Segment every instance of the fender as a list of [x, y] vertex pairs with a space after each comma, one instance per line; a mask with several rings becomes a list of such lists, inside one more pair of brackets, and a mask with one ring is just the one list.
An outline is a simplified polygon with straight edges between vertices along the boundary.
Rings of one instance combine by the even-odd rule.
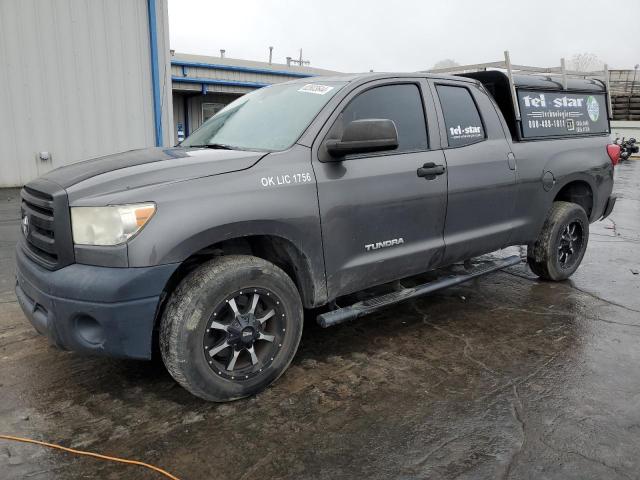
[[593, 207], [589, 218], [590, 222], [594, 222], [601, 217], [604, 210], [607, 199], [611, 191], [613, 184], [613, 166], [608, 158], [597, 159], [593, 159], [593, 152], [591, 152], [591, 160], [585, 160], [590, 157], [582, 157], [582, 169], [575, 169], [575, 164], [563, 155], [554, 156], [546, 165], [545, 170], [553, 174], [555, 181], [546, 198], [548, 202], [546, 211], [550, 208], [553, 201], [561, 190], [570, 183], [578, 181], [586, 184], [590, 187], [593, 198]]
[[[515, 244], [528, 244], [536, 239], [542, 227], [553, 202], [565, 186], [576, 181], [583, 182], [590, 187], [593, 195], [593, 207], [589, 218], [592, 223], [601, 217], [613, 187], [613, 167], [606, 151], [609, 140], [607, 136], [592, 136], [588, 137], [553, 139], [542, 141], [513, 142], [512, 147], [516, 156], [518, 181], [517, 204], [520, 225], [511, 240]], [[542, 181], [546, 174], [548, 179]]]
[[[127, 251], [130, 268], [183, 262], [197, 252], [221, 242], [242, 237], [267, 236], [281, 238], [305, 259], [297, 268], [308, 273], [315, 297], [322, 298], [326, 290], [321, 230], [316, 188], [307, 147], [295, 146], [286, 151], [271, 153], [249, 169], [184, 181], [178, 185], [164, 184], [134, 189], [119, 194], [119, 203], [135, 203], [150, 197], [156, 204], [156, 213], [140, 233], [128, 242]], [[264, 186], [262, 178], [294, 175], [299, 173], [301, 181]]]
[[230, 223], [207, 228], [187, 236], [167, 250], [162, 258], [153, 258], [153, 254], [158, 250], [152, 250], [148, 258], [141, 257], [136, 250], [130, 249], [129, 254], [130, 265], [142, 263], [156, 264], [181, 263], [197, 253], [226, 241], [241, 239], [250, 239], [258, 237], [270, 237], [274, 239], [278, 239], [280, 244], [284, 246], [293, 265], [301, 287], [303, 299], [308, 307], [326, 303], [327, 296], [323, 256], [320, 247], [313, 249], [313, 244], [304, 240], [307, 234], [297, 230], [287, 223], [273, 220], [274, 221], [247, 221]]

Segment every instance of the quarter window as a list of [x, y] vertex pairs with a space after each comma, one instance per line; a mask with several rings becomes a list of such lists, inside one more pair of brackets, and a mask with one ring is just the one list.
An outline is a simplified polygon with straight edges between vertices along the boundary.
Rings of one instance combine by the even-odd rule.
[[418, 86], [414, 84], [398, 84], [376, 87], [359, 94], [343, 111], [336, 125], [340, 130], [351, 121], [363, 119], [389, 119], [394, 121], [398, 134], [398, 148], [387, 153], [396, 153], [425, 150], [428, 148], [426, 125], [421, 95]]
[[457, 147], [472, 144], [485, 139], [485, 133], [481, 118], [476, 105], [469, 90], [464, 87], [437, 85], [436, 87], [442, 108], [447, 133], [448, 143], [450, 147]]

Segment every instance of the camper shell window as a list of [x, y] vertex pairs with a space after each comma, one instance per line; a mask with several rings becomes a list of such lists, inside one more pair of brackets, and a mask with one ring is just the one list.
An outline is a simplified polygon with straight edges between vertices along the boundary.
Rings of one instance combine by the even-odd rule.
[[498, 71], [487, 71], [462, 74], [462, 76], [478, 79], [494, 98], [504, 116], [514, 140], [528, 140], [609, 134], [609, 123], [606, 90], [602, 82], [590, 79], [568, 79], [566, 91], [559, 79], [544, 76], [524, 75], [513, 75], [521, 120], [517, 122], [508, 79], [505, 73]]

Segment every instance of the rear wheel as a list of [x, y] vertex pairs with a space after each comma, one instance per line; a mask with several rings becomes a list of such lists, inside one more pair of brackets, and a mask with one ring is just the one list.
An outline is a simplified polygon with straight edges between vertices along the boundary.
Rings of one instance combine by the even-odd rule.
[[187, 276], [173, 293], [161, 321], [160, 336], [161, 353], [167, 369], [178, 383], [195, 395], [207, 400], [222, 402], [244, 397], [257, 393], [276, 380], [287, 368], [296, 352], [302, 332], [303, 311], [298, 291], [289, 277], [281, 269], [266, 261], [252, 256], [224, 256], [206, 263]]
[[528, 247], [527, 255], [530, 268], [539, 277], [546, 280], [560, 281], [569, 278], [578, 268], [584, 256], [588, 242], [589, 230], [589, 224], [587, 215], [582, 207], [574, 203], [558, 201], [554, 202], [538, 238], [534, 245]]

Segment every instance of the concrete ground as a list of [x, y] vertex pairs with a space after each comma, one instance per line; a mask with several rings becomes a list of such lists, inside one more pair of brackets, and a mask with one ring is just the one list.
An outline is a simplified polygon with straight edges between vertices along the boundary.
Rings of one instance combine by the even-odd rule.
[[[587, 256], [573, 279], [563, 283], [542, 283], [521, 265], [342, 326], [324, 330], [307, 321], [301, 347], [289, 371], [271, 388], [256, 397], [222, 405], [204, 403], [177, 386], [160, 364], [84, 357], [51, 348], [25, 321], [13, 294], [13, 248], [19, 231], [17, 191], [0, 191], [0, 433], [30, 437], [73, 447], [145, 461], [166, 468], [181, 479], [230, 479], [266, 478], [303, 479], [397, 478], [640, 479], [640, 163], [636, 160], [617, 167], [616, 191], [620, 198], [611, 218], [593, 225]], [[0, 477], [9, 479], [160, 478], [157, 474], [140, 469], [0, 440]]]

